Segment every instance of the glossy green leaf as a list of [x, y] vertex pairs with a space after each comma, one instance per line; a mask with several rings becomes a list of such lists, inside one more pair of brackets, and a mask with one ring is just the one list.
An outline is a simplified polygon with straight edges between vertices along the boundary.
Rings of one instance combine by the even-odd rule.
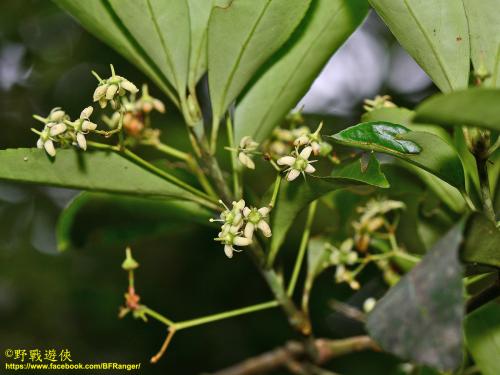
[[[382, 121], [386, 121], [403, 125], [413, 131], [422, 131], [431, 133], [438, 136], [448, 143], [452, 143], [451, 138], [444, 128], [437, 126], [411, 122], [416, 112], [403, 108], [398, 107], [394, 108], [381, 108], [365, 113], [362, 117], [362, 122]], [[455, 188], [444, 182], [432, 174], [424, 170], [410, 166], [406, 166], [416, 174], [431, 188], [433, 192], [441, 198], [449, 208], [456, 212], [463, 212], [465, 206], [465, 202], [459, 191]]]
[[430, 366], [443, 370], [454, 370], [460, 365], [462, 358], [462, 326], [463, 314], [462, 271], [458, 256], [458, 250], [462, 237], [460, 223], [438, 241], [417, 266], [404, 276], [398, 284], [390, 289], [378, 303], [368, 317], [367, 328], [370, 335], [385, 350], [416, 363]]
[[189, 8], [186, 0], [109, 0], [110, 5], [129, 33], [141, 46], [145, 52], [158, 67], [170, 83], [175, 87], [180, 98], [184, 99], [186, 90], [189, 64], [190, 38]]
[[487, 86], [500, 88], [500, 0], [463, 0], [463, 2], [467, 16], [469, 27], [469, 32], [471, 48], [471, 57], [475, 71], [486, 70], [490, 75], [483, 84]]
[[343, 145], [390, 154], [415, 165], [435, 175], [461, 191], [465, 191], [465, 180], [463, 166], [457, 153], [451, 145], [439, 137], [427, 132], [412, 131], [401, 125], [384, 122], [369, 122], [360, 124], [347, 128], [332, 136], [335, 141]]
[[100, 193], [83, 192], [76, 196], [61, 213], [57, 225], [57, 237], [58, 249], [62, 251], [67, 249], [84, 247], [91, 243], [94, 246], [126, 245], [138, 240], [163, 234], [175, 230], [181, 230], [188, 223], [195, 223], [208, 225], [211, 212], [195, 203], [174, 199], [152, 199], [123, 195], [115, 195]]
[[273, 53], [286, 42], [305, 14], [310, 4], [310, 0], [256, 0], [250, 1], [234, 0], [226, 7], [215, 7], [210, 18], [208, 33], [208, 71], [209, 87], [215, 126], [218, 121], [229, 105], [238, 95], [256, 72]]
[[462, 254], [462, 258], [464, 261], [500, 267], [500, 230], [496, 227], [494, 223], [489, 220], [483, 215], [479, 213], [474, 213], [470, 219], [467, 234]]
[[[293, 223], [294, 218], [311, 202], [332, 191], [345, 188], [356, 188], [363, 189], [386, 188], [389, 186], [387, 181], [381, 171], [378, 161], [372, 156], [365, 172], [361, 172], [361, 165], [359, 159], [352, 163], [333, 172], [331, 177], [320, 178], [308, 177], [305, 181], [298, 179], [292, 182], [283, 181], [278, 196], [276, 205], [271, 214], [271, 224], [273, 231], [273, 236], [271, 237], [270, 252], [274, 258], [285, 238], [288, 231]], [[360, 172], [354, 172], [357, 168]]]
[[8, 149], [0, 151], [0, 180], [6, 180], [87, 190], [147, 196], [172, 197], [184, 199], [192, 199], [192, 194], [177, 186], [147, 171], [125, 158], [112, 152], [96, 151], [80, 152], [72, 149], [58, 150], [54, 160], [47, 156], [44, 150], [34, 149]]
[[431, 78], [444, 93], [467, 87], [470, 67], [470, 53], [468, 27], [467, 20], [462, 0], [437, 1], [433, 0], [368, 0], [401, 44]]
[[335, 141], [343, 145], [381, 152], [406, 155], [409, 154], [417, 154], [421, 153], [422, 149], [419, 145], [413, 142], [402, 140], [400, 136], [411, 131], [407, 128], [398, 124], [382, 121], [362, 123], [348, 128], [332, 136]]
[[472, 88], [448, 94], [441, 94], [435, 95], [421, 103], [416, 109], [416, 114], [415, 121], [422, 121], [447, 126], [460, 126], [467, 125], [483, 127], [493, 130], [500, 131], [500, 107], [498, 104], [500, 101], [500, 89]]
[[114, 11], [108, 3], [102, 0], [54, 0], [56, 4], [76, 18], [87, 30], [112, 47], [137, 66], [155, 82], [170, 98], [174, 103], [178, 102], [175, 90], [162, 74], [158, 68], [153, 62], [145, 53], [141, 45], [132, 37], [130, 33], [119, 19]]
[[323, 67], [334, 53], [358, 26], [368, 13], [368, 5], [366, 0], [319, 0], [314, 1], [298, 31], [293, 35], [291, 39], [265, 66], [237, 105], [235, 113], [235, 137], [237, 142], [244, 136], [248, 135], [259, 141], [263, 140], [297, 103], [305, 94]]
[[500, 304], [500, 298], [492, 301], [471, 313], [465, 320], [465, 336], [467, 347], [482, 375], [496, 375], [500, 374]]

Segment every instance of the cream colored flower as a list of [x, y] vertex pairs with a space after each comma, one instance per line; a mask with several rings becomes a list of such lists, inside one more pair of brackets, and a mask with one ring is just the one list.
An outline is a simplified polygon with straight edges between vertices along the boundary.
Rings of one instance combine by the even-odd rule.
[[225, 228], [220, 232], [219, 232], [218, 236], [215, 240], [224, 243], [224, 253], [228, 258], [232, 258], [234, 251], [240, 251], [242, 250], [235, 249], [234, 246], [247, 246], [251, 244], [252, 240], [248, 238], [241, 236], [241, 232], [239, 231], [240, 227], [236, 226], [230, 226]]
[[308, 161], [312, 151], [312, 146], [307, 146], [299, 153], [295, 152], [296, 156], [284, 156], [277, 160], [277, 164], [283, 166], [290, 166], [286, 169], [287, 175], [286, 177], [288, 181], [294, 181], [301, 173], [305, 177], [305, 173], [313, 173], [317, 170], [310, 164], [315, 161]]
[[272, 235], [271, 229], [269, 225], [266, 220], [269, 214], [270, 210], [268, 207], [263, 207], [259, 209], [255, 208], [251, 208], [245, 207], [243, 210], [243, 214], [246, 220], [244, 232], [245, 237], [252, 239], [255, 228], [259, 228], [265, 237], [271, 237]]

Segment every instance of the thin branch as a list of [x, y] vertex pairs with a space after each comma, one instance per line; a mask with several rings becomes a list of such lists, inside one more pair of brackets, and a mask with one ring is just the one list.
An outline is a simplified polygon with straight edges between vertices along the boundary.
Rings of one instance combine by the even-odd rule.
[[167, 336], [162, 346], [157, 354], [153, 356], [150, 360], [151, 363], [157, 363], [159, 359], [163, 356], [174, 335], [176, 331], [175, 327], [170, 327], [168, 330]]
[[[284, 346], [248, 359], [240, 363], [214, 373], [213, 375], [247, 375], [264, 374], [277, 369], [287, 366], [288, 364], [297, 362], [304, 358], [306, 354], [306, 348], [302, 343], [295, 341], [291, 341]], [[357, 336], [348, 338], [336, 340], [326, 339], [316, 339], [314, 343], [319, 354], [315, 364], [318, 365], [324, 364], [333, 358], [342, 356], [350, 353], [368, 350], [380, 350], [377, 344], [368, 336]]]

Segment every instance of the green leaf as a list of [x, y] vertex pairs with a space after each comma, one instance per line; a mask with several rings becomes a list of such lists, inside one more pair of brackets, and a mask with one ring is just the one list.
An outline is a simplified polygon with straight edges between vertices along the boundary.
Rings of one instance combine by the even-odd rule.
[[486, 70], [491, 76], [484, 81], [483, 85], [500, 88], [500, 0], [463, 0], [464, 5], [469, 25], [469, 33], [471, 48], [471, 57], [475, 71]]
[[107, 44], [112, 47], [137, 66], [157, 84], [170, 98], [178, 106], [178, 100], [174, 92], [174, 88], [165, 79], [159, 69], [145, 53], [140, 44], [132, 37], [129, 32], [120, 21], [109, 4], [101, 0], [54, 0], [57, 5], [69, 13], [79, 21], [83, 27]]
[[213, 110], [214, 126], [218, 126], [218, 121], [229, 105], [243, 89], [257, 71], [274, 52], [285, 43], [304, 16], [310, 4], [310, 0], [255, 0], [251, 1], [233, 0], [226, 8], [215, 7], [209, 20], [208, 39], [208, 75], [210, 95]]
[[462, 271], [458, 256], [458, 248], [462, 239], [460, 223], [438, 241], [417, 266], [404, 276], [398, 284], [390, 289], [378, 303], [368, 317], [367, 328], [370, 335], [385, 350], [416, 363], [435, 367], [441, 370], [452, 370], [458, 367], [462, 359], [462, 326], [463, 314]]
[[422, 121], [447, 126], [461, 126], [466, 125], [483, 127], [493, 130], [500, 131], [500, 107], [498, 104], [500, 101], [500, 89], [471, 88], [471, 89], [464, 90], [448, 94], [441, 94], [435, 95], [421, 103], [416, 109], [416, 114], [415, 121]]
[[300, 29], [266, 65], [237, 105], [235, 113], [235, 138], [238, 142], [242, 137], [248, 135], [260, 142], [272, 131], [305, 94], [321, 70], [333, 54], [337, 50], [364, 19], [368, 11], [368, 5], [366, 0], [318, 0], [312, 4]]
[[461, 191], [465, 191], [465, 180], [463, 167], [460, 159], [454, 148], [448, 143], [431, 133], [412, 131], [401, 125], [385, 122], [369, 122], [360, 124], [347, 128], [332, 136], [335, 141], [343, 145], [390, 154], [415, 165], [435, 175]]
[[310, 283], [320, 274], [326, 269], [332, 265], [329, 260], [332, 252], [329, 248], [325, 246], [325, 238], [314, 238], [309, 241], [308, 246], [307, 254], [308, 258], [307, 265], [308, 268], [307, 273], [307, 277]]
[[464, 261], [500, 267], [500, 253], [499, 249], [500, 239], [500, 230], [496, 228], [495, 224], [479, 213], [474, 213], [470, 219], [467, 234], [462, 254], [462, 258]]
[[58, 150], [54, 160], [47, 156], [44, 150], [34, 149], [9, 149], [0, 151], [0, 180], [6, 180], [56, 186], [86, 190], [148, 196], [169, 197], [185, 199], [193, 198], [192, 194], [177, 186], [147, 171], [125, 158], [113, 152], [97, 151], [80, 152], [72, 149]]
[[189, 8], [191, 36], [188, 82], [189, 89], [194, 93], [197, 82], [205, 72], [207, 67], [207, 35], [208, 23], [211, 11], [214, 4], [215, 0], [187, 0]]
[[367, 166], [363, 165], [363, 157], [354, 162], [335, 168], [330, 175], [335, 178], [341, 178], [352, 181], [357, 181], [361, 183], [366, 183], [368, 179], [370, 184], [381, 188], [387, 188], [390, 186], [384, 174], [381, 172], [379, 162], [373, 154], [370, 154], [367, 161]]
[[407, 128], [398, 124], [382, 121], [376, 121], [374, 122], [362, 123], [345, 129], [331, 137], [338, 143], [353, 147], [380, 152], [395, 154], [417, 154], [421, 153], [422, 149], [419, 145], [413, 142], [402, 140], [400, 136], [411, 131]]
[[189, 64], [190, 36], [189, 10], [186, 0], [109, 0], [111, 7], [134, 39], [139, 43], [145, 52], [158, 67], [169, 82], [176, 88], [179, 98], [183, 101], [185, 97]]
[[481, 375], [496, 375], [500, 374], [500, 316], [500, 298], [492, 301], [471, 313], [465, 320], [465, 338], [467, 346], [477, 366], [481, 371]]
[[431, 78], [444, 93], [467, 87], [470, 67], [470, 55], [468, 26], [463, 4], [461, 0], [438, 1], [420, 0], [368, 0], [401, 44]]
[[[361, 172], [361, 165], [359, 159], [349, 165], [341, 168], [333, 172], [331, 177], [320, 178], [308, 177], [306, 181], [298, 180], [291, 182], [283, 181], [278, 195], [276, 205], [273, 209], [271, 215], [271, 224], [273, 231], [273, 236], [271, 237], [270, 252], [271, 260], [275, 257], [286, 236], [287, 233], [293, 223], [294, 218], [311, 202], [330, 192], [335, 190], [348, 188], [359, 189], [387, 188], [389, 186], [387, 181], [381, 171], [378, 161], [372, 156], [365, 172]], [[357, 168], [360, 172], [354, 172]]]
[[57, 223], [57, 237], [58, 249], [62, 251], [71, 248], [79, 248], [84, 247], [91, 243], [93, 247], [100, 245], [107, 246], [129, 244], [133, 241], [166, 233], [174, 230], [178, 231], [186, 227], [186, 223], [196, 223], [208, 225], [211, 212], [195, 203], [183, 201], [178, 199], [151, 199], [131, 196], [84, 192], [76, 196], [61, 213]]

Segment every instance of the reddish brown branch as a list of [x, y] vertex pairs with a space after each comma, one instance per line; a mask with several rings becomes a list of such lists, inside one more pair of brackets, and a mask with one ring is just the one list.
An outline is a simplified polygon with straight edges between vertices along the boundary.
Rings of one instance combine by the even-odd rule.
[[[306, 356], [306, 349], [302, 343], [295, 341], [290, 341], [283, 346], [244, 361], [215, 373], [212, 375], [250, 375], [263, 374], [291, 364], [295, 364]], [[326, 363], [333, 358], [355, 352], [367, 350], [380, 350], [377, 344], [368, 336], [356, 336], [350, 338], [334, 340], [328, 339], [316, 339], [315, 344], [318, 354], [316, 364], [319, 365]]]

